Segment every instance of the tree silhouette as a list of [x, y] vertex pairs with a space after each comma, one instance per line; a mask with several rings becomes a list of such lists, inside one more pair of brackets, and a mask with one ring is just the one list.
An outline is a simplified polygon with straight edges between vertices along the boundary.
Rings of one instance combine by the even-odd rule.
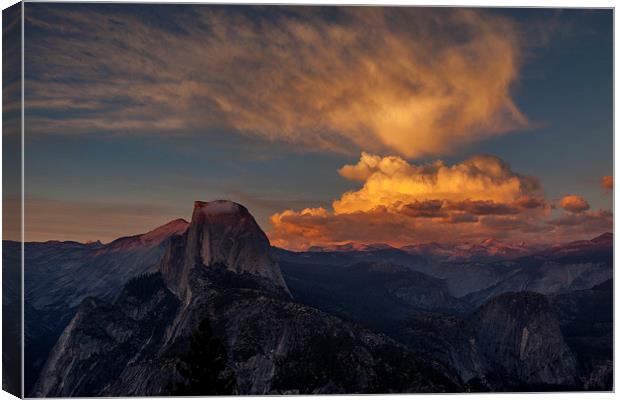
[[232, 394], [235, 380], [233, 375], [224, 373], [227, 362], [226, 350], [220, 340], [214, 336], [209, 319], [203, 319], [190, 338], [190, 350], [181, 356], [176, 368], [185, 381], [176, 386], [172, 391], [173, 395], [189, 396], [224, 395]]

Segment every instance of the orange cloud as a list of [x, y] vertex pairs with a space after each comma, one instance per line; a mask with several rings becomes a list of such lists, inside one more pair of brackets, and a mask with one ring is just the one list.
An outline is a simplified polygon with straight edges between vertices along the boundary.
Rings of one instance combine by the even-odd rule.
[[601, 185], [606, 191], [610, 191], [613, 190], [613, 176], [603, 176], [601, 180]]
[[[366, 7], [330, 8], [330, 18], [315, 7], [271, 7], [270, 14], [238, 12], [217, 7], [196, 6], [192, 18], [171, 14], [165, 29], [138, 17], [111, 11], [70, 11], [49, 6], [35, 6], [27, 16], [27, 26], [42, 30], [45, 41], [29, 40], [27, 67], [46, 66], [26, 83], [26, 107], [33, 112], [28, 126], [31, 133], [77, 134], [82, 132], [177, 133], [229, 128], [246, 135], [303, 145], [310, 148], [349, 153], [360, 149], [415, 157], [449, 152], [461, 146], [529, 125], [511, 97], [511, 88], [518, 78], [522, 49], [517, 25], [509, 19], [482, 10]], [[43, 118], [52, 111], [62, 111], [62, 118]]]
[[566, 195], [560, 202], [560, 206], [564, 209], [570, 212], [574, 213], [578, 213], [586, 211], [590, 208], [589, 204], [583, 197], [575, 195]]
[[611, 213], [607, 211], [588, 212], [587, 202], [579, 196], [569, 196], [562, 201], [562, 206], [569, 211], [553, 219], [550, 205], [544, 198], [538, 181], [534, 178], [516, 173], [501, 159], [491, 156], [475, 156], [458, 164], [448, 165], [440, 161], [427, 164], [412, 164], [397, 156], [381, 157], [363, 153], [358, 164], [345, 166], [338, 171], [345, 178], [364, 183], [358, 190], [345, 193], [333, 202], [331, 211], [324, 208], [310, 208], [299, 211], [289, 210], [274, 214], [271, 218], [272, 228], [270, 238], [275, 245], [293, 249], [304, 249], [314, 245], [332, 245], [351, 242], [365, 243], [384, 242], [395, 246], [432, 241], [482, 240], [490, 237], [512, 240], [525, 240], [541, 242], [558, 241], [611, 229]]
[[390, 212], [383, 207], [367, 212], [358, 212], [346, 214], [333, 214], [324, 210], [320, 213], [297, 212], [289, 210], [273, 215], [271, 221], [274, 229], [270, 232], [270, 239], [273, 245], [291, 249], [306, 249], [314, 245], [325, 246], [352, 242], [359, 243], [371, 243], [382, 242], [397, 246], [416, 243], [433, 241], [446, 242], [464, 240], [481, 240], [489, 238], [548, 241], [550, 233], [556, 228], [549, 224], [541, 223], [530, 215], [519, 214], [515, 215], [475, 215], [464, 212], [452, 212], [436, 215], [413, 215], [406, 213]]
[[441, 161], [420, 165], [410, 164], [402, 158], [394, 156], [381, 157], [363, 153], [357, 164], [345, 166], [339, 170], [340, 174], [347, 179], [363, 181], [365, 185], [359, 190], [346, 193], [338, 200], [334, 201], [333, 208], [336, 214], [371, 210], [380, 205], [392, 210], [402, 208], [403, 204], [424, 200], [477, 201], [489, 201], [503, 203], [516, 201], [539, 194], [539, 184], [535, 178], [520, 175], [512, 171], [509, 165], [496, 157], [479, 155], [453, 166], [447, 166]]

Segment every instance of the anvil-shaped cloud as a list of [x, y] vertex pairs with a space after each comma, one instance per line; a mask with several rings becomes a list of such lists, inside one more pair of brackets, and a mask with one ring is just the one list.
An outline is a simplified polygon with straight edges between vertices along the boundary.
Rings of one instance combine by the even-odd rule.
[[301, 145], [306, 148], [348, 153], [362, 150], [414, 157], [451, 152], [460, 146], [529, 125], [512, 100], [511, 89], [518, 77], [522, 50], [516, 22], [484, 10], [450, 9], [351, 7], [347, 8], [293, 7], [248, 8], [187, 6], [191, 13], [168, 13], [164, 19], [123, 12], [117, 7], [62, 7], [50, 5], [34, 7], [26, 16], [29, 38], [26, 54], [26, 106], [29, 117], [29, 133], [59, 134], [100, 133], [145, 134], [206, 134], [214, 130], [225, 130]]

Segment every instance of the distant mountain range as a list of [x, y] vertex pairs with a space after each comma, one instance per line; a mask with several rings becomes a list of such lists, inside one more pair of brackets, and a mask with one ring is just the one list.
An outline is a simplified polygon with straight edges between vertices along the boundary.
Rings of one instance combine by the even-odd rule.
[[529, 244], [522, 242], [511, 244], [493, 238], [489, 238], [476, 243], [468, 242], [444, 243], [430, 242], [396, 247], [383, 243], [360, 244], [352, 242], [328, 246], [310, 246], [306, 253], [318, 252], [322, 253], [347, 252], [366, 252], [394, 250], [401, 250], [412, 255], [417, 255], [436, 262], [481, 262], [510, 260], [541, 253], [578, 252], [598, 246], [605, 247], [613, 244], [613, 233], [605, 233], [591, 240], [582, 240], [559, 245]]
[[[65, 242], [26, 243], [25, 305], [26, 343], [26, 393], [37, 397], [167, 395], [184, 380], [177, 367], [201, 321], [208, 320], [227, 352], [226, 375], [234, 376], [234, 394], [437, 392], [570, 389], [611, 390], [613, 235], [609, 232], [593, 239], [549, 247], [506, 244], [492, 239], [473, 244], [423, 244], [395, 248], [384, 244], [346, 245], [295, 252], [273, 247], [245, 206], [227, 201], [195, 202], [192, 221], [176, 220], [145, 234], [118, 239], [108, 244]], [[4, 241], [4, 259], [15, 259], [20, 246]], [[577, 322], [592, 319], [593, 310], [597, 310], [596, 323], [580, 327]]]

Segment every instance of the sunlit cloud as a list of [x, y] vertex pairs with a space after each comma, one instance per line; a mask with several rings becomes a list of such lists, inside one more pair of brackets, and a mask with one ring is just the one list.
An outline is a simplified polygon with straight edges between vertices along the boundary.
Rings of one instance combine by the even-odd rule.
[[345, 178], [364, 182], [363, 187], [359, 190], [346, 193], [332, 205], [336, 213], [348, 213], [358, 211], [368, 211], [378, 206], [384, 206], [390, 209], [401, 208], [403, 204], [424, 200], [448, 200], [452, 202], [470, 202], [470, 207], [475, 205], [475, 201], [497, 202], [502, 203], [521, 201], [539, 195], [539, 183], [535, 178], [521, 175], [512, 171], [509, 165], [497, 157], [480, 155], [450, 167], [441, 161], [428, 164], [414, 165], [397, 156], [381, 157], [363, 153], [357, 164], [344, 166], [339, 172]]
[[561, 199], [560, 204], [561, 207], [566, 210], [573, 213], [578, 213], [583, 212], [589, 209], [591, 207], [588, 203], [583, 197], [575, 195], [568, 195]]
[[270, 140], [301, 144], [306, 148], [348, 153], [361, 150], [398, 154], [411, 157], [452, 152], [461, 146], [528, 126], [528, 121], [515, 104], [510, 93], [518, 79], [522, 50], [518, 26], [511, 20], [480, 10], [467, 9], [381, 8], [329, 8], [329, 12], [317, 7], [271, 7], [268, 16], [258, 8], [248, 8], [244, 13], [237, 8], [193, 6], [190, 15], [170, 12], [165, 24], [121, 12], [115, 7], [100, 9], [73, 7], [69, 10], [48, 4], [35, 6], [27, 15], [27, 28], [33, 32], [26, 53], [26, 107], [29, 118], [28, 132], [35, 134], [121, 133], [126, 134], [207, 134], [211, 130], [226, 129]]
[[613, 176], [603, 176], [601, 180], [601, 185], [603, 189], [607, 192], [609, 192], [613, 190]]
[[600, 233], [611, 228], [611, 211], [590, 211], [586, 200], [578, 196], [567, 196], [560, 202], [565, 211], [554, 217], [551, 203], [547, 201], [537, 179], [514, 172], [509, 164], [496, 157], [479, 155], [453, 165], [448, 165], [441, 161], [425, 164], [412, 164], [397, 156], [381, 157], [364, 153], [357, 164], [345, 166], [338, 171], [345, 178], [363, 183], [360, 189], [345, 193], [333, 202], [331, 210], [323, 208], [308, 208], [300, 211], [286, 210], [271, 216], [272, 227], [270, 238], [275, 245], [296, 249], [303, 249], [316, 245], [329, 245], [351, 242], [367, 243], [382, 242], [397, 246], [430, 241], [467, 241], [494, 238], [517, 241], [553, 242]]

